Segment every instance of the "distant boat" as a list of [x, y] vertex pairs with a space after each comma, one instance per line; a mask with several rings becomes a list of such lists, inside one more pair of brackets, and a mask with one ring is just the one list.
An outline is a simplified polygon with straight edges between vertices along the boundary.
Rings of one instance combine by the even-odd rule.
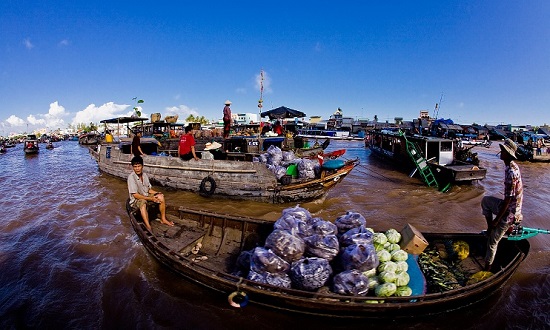
[[91, 133], [87, 133], [81, 134], [78, 138], [79, 144], [84, 145], [94, 145], [99, 143], [99, 134], [94, 132], [89, 132]]
[[[486, 174], [486, 169], [470, 163], [460, 161], [455, 158], [454, 141], [450, 139], [443, 138], [414, 135], [406, 137], [409, 141], [418, 146], [427, 164], [431, 169], [437, 181], [442, 184], [455, 183], [469, 183], [475, 180], [480, 180], [485, 178]], [[403, 166], [407, 170], [411, 170], [415, 168], [415, 164], [408, 153], [406, 141], [404, 137], [396, 131], [383, 130], [381, 131], [372, 131], [368, 133], [366, 141], [366, 146], [370, 148], [373, 153]]]
[[37, 154], [39, 151], [38, 138], [37, 140], [36, 135], [32, 134], [33, 135], [27, 135], [27, 136], [24, 142], [24, 150], [25, 154]]

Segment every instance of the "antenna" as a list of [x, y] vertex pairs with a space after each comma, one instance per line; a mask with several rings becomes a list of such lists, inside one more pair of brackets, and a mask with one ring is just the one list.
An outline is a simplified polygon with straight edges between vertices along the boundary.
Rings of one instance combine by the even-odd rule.
[[258, 117], [260, 124], [260, 132], [263, 125], [263, 123], [261, 119], [261, 113], [263, 105], [263, 85], [264, 75], [263, 68], [260, 73], [260, 98], [258, 102], [259, 113], [259, 117]]
[[434, 119], [436, 119], [436, 121], [439, 113], [439, 111], [442, 101], [443, 96], [443, 92], [440, 97], [439, 103], [437, 103], [435, 104], [434, 113]]

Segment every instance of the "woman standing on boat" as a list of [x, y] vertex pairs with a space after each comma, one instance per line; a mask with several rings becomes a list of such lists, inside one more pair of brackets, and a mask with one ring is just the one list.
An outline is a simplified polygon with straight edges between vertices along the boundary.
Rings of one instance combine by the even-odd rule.
[[227, 100], [225, 102], [225, 106], [223, 110], [223, 114], [224, 130], [223, 135], [224, 139], [229, 137], [230, 128], [231, 122], [231, 118], [232, 116], [230, 107], [231, 103], [231, 101]]
[[[488, 236], [485, 270], [489, 271], [494, 260], [499, 242], [512, 225], [518, 225], [522, 220], [522, 213], [523, 187], [521, 175], [518, 165], [513, 161], [517, 158], [515, 154], [517, 146], [512, 140], [506, 139], [503, 144], [500, 144], [500, 159], [505, 163], [504, 200], [493, 196], [485, 196], [481, 201], [482, 212], [486, 219], [488, 227]], [[497, 217], [493, 221], [493, 214]]]

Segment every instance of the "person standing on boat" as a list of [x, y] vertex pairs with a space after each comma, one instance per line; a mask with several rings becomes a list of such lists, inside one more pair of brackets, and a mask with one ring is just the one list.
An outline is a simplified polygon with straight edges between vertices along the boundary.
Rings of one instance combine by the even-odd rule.
[[135, 156], [141, 156], [145, 154], [142, 150], [141, 147], [141, 132], [140, 130], [136, 130], [135, 132], [134, 130], [134, 136], [132, 142], [131, 149], [131, 153]]
[[174, 226], [174, 223], [166, 219], [166, 207], [164, 195], [160, 192], [153, 190], [148, 177], [146, 173], [143, 172], [143, 159], [139, 156], [134, 156], [131, 161], [133, 172], [128, 177], [127, 181], [130, 199], [130, 205], [134, 208], [139, 210], [142, 218], [147, 229], [152, 233], [152, 229], [149, 220], [147, 209], [155, 204], [158, 204], [160, 215], [161, 217], [160, 222], [169, 226]]
[[225, 106], [223, 110], [223, 116], [224, 128], [223, 137], [228, 139], [230, 130], [232, 116], [230, 106], [232, 102], [228, 100], [225, 101]]
[[178, 149], [178, 156], [183, 160], [192, 160], [190, 159], [200, 160], [197, 156], [195, 151], [195, 147], [196, 141], [191, 133], [192, 127], [189, 125], [185, 127], [185, 134], [182, 134], [180, 137]]
[[[488, 235], [487, 250], [485, 260], [485, 270], [489, 271], [494, 260], [499, 242], [512, 226], [517, 225], [522, 221], [523, 184], [519, 167], [515, 162], [517, 146], [511, 139], [505, 139], [504, 143], [500, 145], [500, 159], [505, 163], [504, 199], [491, 196], [485, 196], [481, 201], [482, 212], [486, 219], [488, 227], [487, 233]], [[493, 219], [493, 213], [497, 217]]]

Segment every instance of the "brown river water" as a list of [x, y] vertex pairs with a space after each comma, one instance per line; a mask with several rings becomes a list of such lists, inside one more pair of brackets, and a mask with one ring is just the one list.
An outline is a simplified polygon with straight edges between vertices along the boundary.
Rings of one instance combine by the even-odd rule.
[[[101, 173], [85, 147], [68, 141], [57, 143], [53, 151], [42, 147], [39, 155], [25, 156], [21, 144], [0, 155], [1, 179], [4, 195], [0, 202], [3, 218], [0, 224], [0, 328], [5, 329], [109, 329], [113, 328], [158, 329], [363, 329], [550, 329], [550, 235], [539, 235], [530, 239], [531, 252], [514, 275], [501, 290], [480, 303], [463, 309], [433, 316], [399, 320], [337, 320], [281, 312], [250, 304], [242, 309], [231, 308], [225, 296], [182, 279], [160, 264], [146, 252], [134, 233], [124, 208], [127, 192], [126, 182]], [[367, 220], [367, 225], [382, 230], [393, 228], [400, 229], [408, 222], [423, 231], [442, 232], [478, 232], [484, 229], [485, 221], [480, 212], [480, 200], [486, 194], [502, 196], [504, 166], [497, 156], [498, 142], [488, 148], [476, 147], [481, 163], [488, 171], [486, 179], [467, 186], [454, 186], [447, 194], [424, 186], [417, 177], [410, 177], [371, 155], [361, 142], [333, 141], [328, 150], [347, 148], [346, 158], [359, 158], [362, 163], [321, 201], [301, 204], [316, 216], [332, 221], [347, 211], [361, 212]], [[550, 229], [550, 164], [520, 163], [525, 189], [524, 226]], [[191, 193], [162, 189], [170, 204], [276, 220], [283, 209], [294, 205], [275, 205], [217, 199], [207, 199]]]

